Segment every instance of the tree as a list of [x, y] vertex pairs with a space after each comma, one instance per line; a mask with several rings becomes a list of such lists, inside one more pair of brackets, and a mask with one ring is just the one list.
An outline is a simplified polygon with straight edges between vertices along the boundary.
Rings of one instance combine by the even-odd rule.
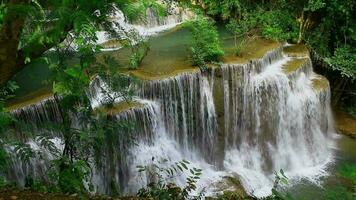
[[209, 21], [209, 18], [201, 17], [196, 20], [189, 23], [188, 25], [192, 33], [191, 53], [192, 61], [193, 65], [195, 65], [201, 68], [201, 70], [205, 70], [207, 62], [217, 61], [220, 57], [224, 55], [224, 53], [220, 46], [218, 34], [217, 30], [212, 21]]
[[[26, 63], [39, 58], [45, 60], [54, 74], [53, 92], [59, 107], [61, 122], [47, 125], [40, 125], [43, 130], [39, 135], [34, 134], [28, 137], [40, 138], [42, 144], [53, 154], [55, 158], [51, 172], [52, 184], [61, 191], [67, 193], [85, 193], [87, 189], [84, 185], [84, 180], [88, 180], [91, 174], [88, 160], [93, 157], [94, 151], [100, 149], [95, 146], [106, 137], [114, 133], [118, 134], [123, 128], [127, 129], [127, 125], [123, 126], [108, 115], [98, 116], [91, 106], [88, 94], [89, 85], [93, 76], [100, 76], [110, 87], [106, 94], [111, 101], [117, 98], [130, 99], [134, 82], [132, 78], [120, 70], [119, 65], [110, 58], [106, 58], [104, 63], [98, 63], [95, 55], [101, 50], [101, 46], [96, 43], [96, 34], [99, 26], [121, 39], [120, 34], [125, 34], [123, 38], [130, 40], [124, 32], [117, 32], [113, 28], [113, 24], [120, 25], [115, 22], [110, 21], [109, 15], [119, 9], [125, 13], [127, 18], [131, 19], [144, 16], [147, 7], [152, 6], [153, 0], [127, 2], [123, 0], [101, 1], [33, 1], [9, 0], [4, 3], [0, 13], [4, 13], [5, 18], [1, 25], [0, 40], [0, 73], [1, 83], [8, 83], [9, 89], [0, 91], [7, 96], [9, 90], [17, 89], [9, 79], [19, 70], [25, 67]], [[18, 157], [28, 160], [36, 153], [23, 141], [19, 141], [16, 150], [24, 155]], [[59, 151], [50, 140], [53, 135], [46, 135], [50, 130], [60, 134], [64, 145], [63, 151]], [[0, 123], [6, 125], [10, 124], [11, 120], [3, 109], [6, 99], [0, 98]], [[65, 62], [69, 56], [79, 61], [74, 64]], [[53, 50], [50, 56], [46, 56], [45, 52], [49, 49]], [[3, 148], [1, 143], [0, 159], [5, 158], [2, 153]], [[118, 92], [118, 96], [111, 97], [112, 91]], [[75, 46], [75, 53], [69, 51], [71, 46]], [[125, 145], [131, 142], [125, 140]], [[124, 139], [130, 139], [127, 135]]]
[[226, 21], [230, 22], [228, 28], [236, 36], [245, 35], [253, 31], [254, 34], [258, 34], [266, 38], [276, 40], [292, 43], [306, 44], [311, 50], [313, 59], [317, 65], [323, 66], [322, 70], [318, 72], [328, 77], [332, 84], [333, 100], [335, 104], [341, 99], [356, 106], [354, 89], [356, 88], [355, 73], [355, 60], [354, 56], [355, 48], [355, 18], [352, 14], [355, 8], [355, 1], [349, 0], [295, 0], [291, 1], [279, 0], [266, 1], [262, 0], [254, 1], [236, 1], [232, 2], [228, 0], [221, 1], [215, 0], [204, 0], [196, 5], [218, 21]]
[[0, 28], [0, 86], [3, 86], [12, 76], [25, 67], [25, 64], [42, 56], [45, 52], [61, 43], [68, 37], [68, 33], [72, 32], [77, 33], [79, 29], [85, 28], [87, 26], [103, 27], [107, 29], [112, 29], [112, 22], [108, 16], [112, 14], [118, 9], [122, 11], [128, 19], [139, 18], [145, 16], [145, 8], [152, 6], [156, 2], [153, 0], [146, 0], [142, 1], [134, 0], [129, 1], [121, 0], [107, 0], [103, 1], [91, 0], [79, 1], [71, 0], [67, 1], [49, 0], [4, 0], [0, 7], [0, 24], [2, 24]]

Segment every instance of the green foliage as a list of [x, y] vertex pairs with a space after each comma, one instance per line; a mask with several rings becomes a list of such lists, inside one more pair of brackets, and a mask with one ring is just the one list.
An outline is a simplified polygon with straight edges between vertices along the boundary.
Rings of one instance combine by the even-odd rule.
[[[2, 172], [6, 170], [8, 166], [8, 162], [9, 160], [8, 155], [3, 145], [2, 141], [0, 141], [0, 172]], [[2, 188], [8, 184], [8, 182], [5, 177], [1, 176], [4, 175], [0, 173], [0, 188]]]
[[12, 94], [16, 91], [15, 90], [19, 88], [15, 82], [11, 81], [9, 81], [4, 87], [0, 88], [0, 137], [1, 135], [0, 143], [0, 189], [8, 184], [8, 180], [4, 177], [2, 172], [6, 170], [9, 165], [9, 157], [7, 152], [5, 148], [5, 141], [6, 135], [3, 134], [7, 132], [7, 131], [11, 123], [15, 121], [11, 115], [5, 109], [5, 102], [15, 96]]
[[188, 23], [188, 27], [189, 27], [192, 33], [191, 54], [192, 61], [193, 65], [200, 67], [204, 71], [208, 62], [217, 61], [220, 57], [224, 55], [224, 53], [220, 46], [219, 42], [218, 33], [216, 28], [213, 24], [208, 18], [201, 17], [196, 20]]
[[241, 2], [238, 0], [223, 0], [219, 1], [211, 0], [203, 0], [204, 4], [209, 8], [207, 14], [215, 16], [219, 16], [223, 19], [226, 20], [230, 18], [237, 18], [239, 15], [241, 11], [242, 7]]
[[[339, 186], [333, 186], [332, 188], [328, 188], [323, 195], [323, 199], [328, 200], [336, 200], [340, 199], [351, 200], [355, 198], [354, 189], [354, 188], [349, 189], [342, 185], [337, 185]], [[354, 164], [343, 164], [338, 170], [339, 175], [345, 179], [351, 182], [352, 187], [355, 187], [356, 183], [356, 165]]]
[[123, 72], [122, 67], [112, 56], [104, 56], [104, 64], [97, 64], [98, 70], [96, 70], [98, 76], [105, 82], [107, 87], [101, 87], [102, 95], [103, 93], [103, 98], [101, 104], [109, 108], [114, 106], [114, 102], [122, 98], [127, 102], [132, 101], [132, 96], [134, 95], [135, 89], [134, 85], [139, 83], [138, 79]]
[[354, 200], [353, 194], [347, 190], [348, 189], [342, 186], [335, 186], [330, 189], [326, 190], [324, 194], [323, 195], [323, 199], [328, 200], [341, 200], [339, 199], [346, 200]]
[[[64, 150], [60, 152], [49, 142], [48, 138], [41, 138], [41, 144], [55, 156], [55, 160], [49, 173], [51, 178], [50, 183], [45, 184], [54, 191], [58, 191], [66, 193], [77, 193], [84, 194], [93, 189], [91, 185], [87, 186], [84, 183], [90, 183], [91, 173], [90, 166], [88, 162], [89, 158], [93, 158], [99, 168], [101, 160], [99, 156], [102, 156], [103, 150], [109, 148], [103, 141], [117, 141], [112, 138], [113, 133], [119, 136], [121, 131], [126, 127], [119, 122], [110, 119], [107, 112], [103, 116], [99, 116], [92, 108], [87, 94], [91, 80], [91, 77], [98, 76], [106, 83], [108, 87], [103, 88], [105, 106], [112, 105], [118, 98], [130, 99], [133, 92], [131, 85], [135, 82], [131, 77], [123, 73], [117, 61], [111, 57], [105, 57], [103, 63], [99, 63], [96, 59], [95, 54], [100, 51], [101, 47], [96, 44], [96, 37], [95, 33], [97, 30], [92, 24], [85, 20], [75, 28], [76, 34], [72, 37], [72, 42], [77, 48], [76, 58], [79, 60], [78, 64], [72, 64], [65, 61], [68, 57], [68, 47], [61, 45], [57, 46], [57, 59], [48, 60], [54, 75], [54, 80], [53, 91], [59, 96], [57, 100], [60, 105], [62, 122], [49, 128], [61, 133], [64, 145]], [[125, 135], [122, 140], [128, 145], [131, 138]], [[115, 143], [108, 146], [113, 147]], [[121, 155], [119, 151], [117, 155]]]
[[355, 118], [356, 118], [356, 107], [352, 106], [349, 106], [347, 110], [348, 113]]
[[325, 7], [326, 5], [325, 0], [309, 0], [307, 4], [307, 6], [305, 6], [304, 10], [306, 11], [310, 11], [314, 12]]
[[26, 177], [25, 182], [25, 187], [30, 188], [35, 191], [38, 192], [46, 193], [47, 192], [58, 192], [58, 190], [57, 189], [52, 187], [52, 188], [45, 182], [41, 180], [33, 179], [33, 178], [29, 176], [30, 177]]
[[126, 39], [122, 41], [123, 45], [128, 48], [131, 49], [131, 54], [129, 60], [129, 68], [134, 69], [138, 68], [141, 63], [148, 53], [150, 49], [149, 44], [147, 39], [142, 36], [135, 30], [131, 30], [126, 32], [125, 31]]
[[[181, 200], [190, 198], [189, 194], [196, 189], [196, 184], [202, 174], [202, 170], [193, 167], [189, 167], [190, 163], [188, 161], [184, 160], [177, 162], [173, 165], [166, 167], [159, 166], [166, 162], [164, 159], [163, 163], [153, 163], [148, 166], [137, 166], [139, 172], [148, 174], [154, 180], [145, 187], [141, 188], [138, 192], [138, 197], [147, 198], [173, 200]], [[168, 180], [175, 176], [180, 175], [185, 172], [189, 174], [186, 180], [186, 185], [182, 188], [179, 187], [174, 183], [171, 182]]]
[[333, 56], [326, 58], [326, 60], [334, 70], [338, 71], [342, 74], [341, 75], [352, 80], [356, 80], [356, 49], [349, 46], [344, 46], [346, 47], [342, 47], [336, 48]]
[[130, 56], [129, 62], [129, 66], [131, 69], [135, 69], [139, 67], [139, 66], [142, 62], [144, 58], [147, 54], [149, 50], [149, 46], [147, 42], [148, 41], [143, 41], [133, 46], [132, 47], [132, 52]]
[[14, 151], [22, 161], [26, 162], [30, 162], [30, 159], [34, 157], [36, 153], [30, 146], [29, 144], [26, 144], [18, 142], [13, 145], [15, 146]]
[[356, 19], [353, 15], [356, 4], [354, 0], [308, 0], [288, 1], [284, 0], [262, 1], [256, 1], [204, 0], [196, 3], [194, 7], [200, 7], [202, 11], [218, 20], [229, 21], [228, 28], [237, 38], [248, 35], [254, 35], [258, 34], [266, 38], [293, 43], [304, 43], [319, 55], [322, 61], [329, 64], [327, 67], [334, 71], [328, 78], [334, 82], [335, 87], [331, 86], [335, 103], [341, 98], [347, 106], [354, 105], [355, 95], [351, 94], [356, 87], [355, 63]]
[[279, 172], [275, 172], [275, 180], [272, 190], [271, 188], [272, 194], [272, 195], [267, 197], [266, 199], [269, 200], [293, 200], [293, 198], [289, 193], [285, 194], [284, 192], [279, 191], [279, 187], [288, 185], [288, 179], [284, 173], [285, 172], [281, 169]]
[[244, 199], [244, 198], [240, 196], [241, 195], [236, 192], [230, 191], [224, 191], [223, 194], [218, 196], [217, 199], [218, 200], [240, 200]]
[[[85, 185], [85, 182], [90, 180], [90, 174], [91, 170], [89, 165], [85, 161], [81, 160], [71, 161], [66, 158], [67, 157], [63, 157], [58, 160], [54, 160], [50, 173], [50, 177], [53, 184], [58, 187], [59, 191], [66, 193], [78, 193], [83, 194], [87, 192], [87, 189]], [[92, 187], [89, 187], [89, 191], [93, 189]]]
[[296, 42], [297, 38], [298, 28], [297, 29], [297, 24], [293, 17], [295, 17], [287, 10], [274, 10], [270, 11], [262, 11], [262, 15], [261, 13], [258, 18], [259, 22], [261, 25], [261, 31], [263, 36], [267, 38], [279, 41], [284, 41], [288, 40], [291, 41]]
[[256, 25], [256, 22], [254, 22], [247, 20], [243, 20], [239, 21], [235, 20], [230, 20], [226, 27], [236, 38], [242, 37], [246, 37], [248, 32], [252, 27]]
[[[237, 37], [246, 37], [252, 34], [256, 34], [257, 31], [259, 31], [263, 37], [271, 39], [276, 40], [286, 41], [287, 40], [295, 42], [297, 38], [298, 34], [298, 30], [297, 23], [294, 18], [293, 14], [289, 10], [283, 9], [277, 9], [267, 10], [267, 8], [257, 7], [251, 11], [245, 10], [241, 11], [239, 19], [233, 18], [232, 17], [227, 25], [227, 29], [231, 32]], [[255, 33], [251, 33], [253, 30]]]
[[242, 23], [248, 21], [241, 21], [240, 23], [234, 20], [230, 20], [230, 21], [226, 26], [227, 29], [233, 34], [234, 38], [234, 54], [238, 56], [241, 54], [242, 49], [246, 46], [248, 38], [248, 35], [247, 35], [249, 28], [247, 23]]
[[5, 10], [5, 5], [2, 1], [0, 4], [0, 29], [2, 25], [4, 20]]
[[[247, 24], [248, 23], [241, 23], [247, 21], [238, 22], [235, 20], [230, 20], [226, 27], [233, 35], [234, 37], [234, 45], [235, 49], [234, 51], [235, 55], [239, 56], [241, 53], [242, 49], [246, 46], [247, 40], [247, 35], [249, 28]], [[241, 38], [239, 41], [237, 40], [240, 38]]]
[[344, 177], [344, 178], [352, 181], [355, 186], [356, 184], [356, 164], [346, 164], [342, 166], [341, 166], [339, 170], [338, 170], [341, 176]]
[[[159, 14], [163, 14], [163, 9], [155, 0], [133, 1], [120, 0], [100, 1], [33, 1], [28, 4], [18, 5], [0, 4], [0, 27], [3, 22], [5, 8], [11, 6], [11, 12], [7, 12], [8, 16], [20, 14], [26, 19], [20, 35], [20, 42], [19, 47], [25, 56], [24, 62], [28, 63], [39, 57], [50, 48], [54, 48], [53, 56], [44, 58], [53, 73], [53, 91], [60, 107], [61, 123], [45, 125], [41, 126], [41, 136], [37, 137], [35, 132], [30, 134], [39, 141], [42, 147], [49, 151], [55, 159], [49, 172], [52, 180], [32, 180], [28, 178], [27, 185], [39, 191], [48, 191], [68, 193], [85, 193], [93, 188], [85, 186], [91, 175], [91, 170], [87, 161], [89, 157], [97, 156], [94, 161], [99, 162], [104, 141], [111, 141], [110, 147], [118, 152], [114, 143], [121, 132], [128, 133], [129, 125], [109, 119], [108, 112], [100, 117], [92, 110], [87, 93], [92, 76], [100, 76], [107, 84], [109, 89], [105, 91], [111, 105], [116, 99], [121, 98], [129, 101], [134, 91], [133, 84], [137, 82], [130, 76], [123, 73], [116, 61], [111, 58], [105, 58], [104, 63], [98, 63], [95, 54], [101, 50], [100, 46], [96, 44], [96, 33], [101, 27], [119, 39], [124, 38], [129, 41], [132, 48], [132, 67], [138, 67], [149, 50], [147, 41], [143, 39], [139, 41], [126, 33], [116, 32], [113, 28], [113, 22], [107, 17], [115, 12], [115, 7], [121, 10], [129, 20], [143, 19], [147, 8], [157, 10]], [[9, 82], [6, 89], [0, 91], [0, 128], [5, 129], [12, 121], [11, 117], [4, 110], [4, 104], [16, 87], [13, 82]], [[39, 153], [31, 148], [28, 144], [16, 141], [14, 150], [23, 161], [27, 162]], [[61, 134], [64, 145], [63, 151], [58, 150], [51, 140], [52, 135], [45, 134], [52, 131]], [[122, 133], [121, 141], [130, 146], [132, 137]], [[0, 160], [9, 158], [2, 154], [3, 146], [0, 147]], [[70, 63], [66, 61], [69, 57], [73, 57], [75, 61]], [[74, 55], [71, 51], [73, 46], [76, 51]], [[116, 96], [110, 96], [114, 90]]]

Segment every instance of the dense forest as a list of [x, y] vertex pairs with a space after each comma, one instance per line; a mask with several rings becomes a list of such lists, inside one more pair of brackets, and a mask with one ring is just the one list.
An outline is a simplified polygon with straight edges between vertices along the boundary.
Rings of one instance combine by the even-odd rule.
[[[272, 44], [287, 48], [291, 46], [308, 53], [297, 59], [307, 59], [305, 66], [312, 65], [311, 71], [305, 70], [303, 77], [315, 72], [327, 78], [330, 92], [319, 98], [325, 103], [315, 109], [312, 103], [303, 104], [299, 110], [306, 110], [305, 123], [316, 118], [314, 113], [320, 113], [320, 121], [300, 127], [306, 135], [318, 135], [304, 140], [310, 145], [323, 137], [325, 123], [329, 130], [327, 109], [340, 110], [352, 121], [347, 124], [354, 127], [356, 120], [356, 36], [355, 0], [259, 0], [255, 1], [231, 0], [76, 0], [0, 0], [0, 192], [0, 198], [10, 199], [11, 194], [20, 199], [45, 199], [42, 195], [55, 199], [102, 199], [130, 197], [148, 199], [315, 199], [302, 190], [288, 188], [294, 183], [282, 167], [293, 165], [289, 162], [270, 174], [271, 185], [266, 195], [261, 196], [243, 187], [254, 179], [227, 178], [238, 190], [225, 190], [223, 185], [218, 194], [210, 195], [205, 189], [199, 190], [199, 183], [206, 172], [205, 165], [197, 166], [193, 160], [185, 157], [170, 164], [161, 164], [149, 149], [132, 153], [136, 146], [143, 146], [141, 140], [152, 142], [150, 137], [160, 124], [175, 120], [183, 122], [174, 129], [169, 125], [165, 125], [166, 130], [188, 135], [187, 151], [197, 151], [215, 171], [223, 171], [226, 164], [221, 155], [230, 155], [216, 146], [224, 141], [224, 149], [233, 147], [227, 143], [237, 138], [228, 135], [237, 130], [248, 130], [256, 127], [256, 136], [272, 141], [269, 146], [260, 141], [238, 139], [261, 147], [264, 156], [278, 140], [264, 132], [276, 133], [282, 130], [273, 127], [283, 116], [274, 117], [275, 110], [265, 112], [263, 107], [240, 107], [232, 102], [251, 102], [255, 99], [258, 105], [271, 104], [290, 90], [273, 90], [273, 86], [266, 86], [268, 95], [256, 100], [262, 89], [256, 89], [253, 94], [233, 99], [233, 95], [246, 90], [241, 84], [263, 88], [247, 81], [235, 83], [241, 73], [245, 78], [255, 72], [223, 71], [225, 62], [231, 64], [233, 58], [246, 59], [255, 68], [253, 53]], [[315, 193], [320, 199], [354, 199], [356, 184], [355, 154], [349, 154], [351, 162], [342, 163], [332, 172], [344, 185], [333, 182], [327, 188]], [[174, 10], [179, 10], [179, 14], [188, 12], [190, 17], [182, 18], [173, 26], [151, 35], [142, 33], [153, 27], [163, 25], [168, 26]], [[25, 91], [34, 81], [28, 77], [44, 78], [41, 83], [49, 100], [39, 101], [40, 94]], [[156, 103], [138, 100], [148, 96], [161, 99], [163, 118], [156, 122], [148, 113], [155, 113]], [[139, 110], [145, 102], [153, 107], [135, 113], [135, 118], [121, 117], [118, 113], [125, 109]], [[148, 180], [135, 191], [130, 188], [138, 177], [128, 177], [135, 172], [143, 174]], [[186, 79], [165, 72], [170, 67], [178, 71], [199, 73], [196, 79], [193, 74]], [[239, 117], [219, 113], [219, 105], [236, 116], [243, 109], [247, 110], [240, 124], [232, 122]], [[132, 159], [137, 154], [146, 154], [151, 159], [150, 163], [139, 163], [134, 168]], [[18, 166], [15, 170], [28, 172], [21, 184], [8, 178], [21, 176], [11, 171]], [[262, 170], [270, 171], [278, 160], [268, 158]], [[284, 85], [297, 83], [291, 90], [300, 89], [297, 84], [306, 80], [288, 76], [290, 81]], [[93, 185], [93, 178], [99, 171], [105, 173], [103, 182]], [[152, 74], [177, 77], [161, 83]], [[175, 49], [178, 53], [187, 52], [180, 61], [164, 61], [174, 59]], [[293, 121], [287, 121], [285, 126], [294, 131], [300, 128]], [[26, 116], [24, 98], [31, 103], [27, 109], [36, 114]], [[273, 54], [265, 63], [272, 65], [277, 56]], [[178, 176], [183, 176], [183, 184], [172, 181]], [[312, 134], [307, 131], [320, 126], [320, 131]], [[222, 87], [214, 88], [220, 79], [224, 79]], [[356, 149], [354, 139], [350, 139], [352, 152]], [[105, 32], [105, 42], [99, 42], [100, 35]], [[179, 44], [160, 51], [161, 46]], [[328, 144], [324, 141], [318, 146], [313, 146], [320, 149]], [[42, 73], [35, 72], [35, 66], [41, 66]], [[286, 112], [291, 119], [300, 120], [291, 113]], [[179, 145], [186, 145], [177, 135]], [[256, 41], [263, 41], [262, 45], [255, 47]], [[182, 89], [179, 81], [188, 83]], [[212, 88], [210, 93], [205, 91], [207, 85]], [[220, 118], [224, 118], [225, 126], [220, 124]], [[257, 73], [263, 73], [265, 69], [256, 69]], [[201, 142], [189, 143], [201, 137]], [[32, 168], [40, 167], [41, 174]], [[105, 184], [103, 193], [98, 187]], [[224, 46], [224, 40], [229, 46], [228, 51]], [[21, 82], [27, 78], [31, 80], [27, 83]], [[223, 93], [231, 89], [229, 96]], [[158, 81], [150, 85], [147, 81]], [[217, 104], [211, 108], [209, 102]], [[171, 40], [169, 34], [176, 34]], [[160, 65], [170, 65], [165, 68]]]

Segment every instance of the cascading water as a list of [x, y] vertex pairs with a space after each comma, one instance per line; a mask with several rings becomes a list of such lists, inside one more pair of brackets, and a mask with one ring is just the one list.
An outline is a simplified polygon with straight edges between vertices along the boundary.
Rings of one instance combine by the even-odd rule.
[[[170, 5], [168, 5], [167, 9], [168, 11], [166, 16], [159, 16], [154, 10], [150, 8], [146, 10], [146, 16], [143, 21], [137, 21], [132, 24], [129, 23], [123, 13], [118, 8], [111, 18], [112, 20], [114, 29], [116, 29], [119, 33], [123, 30], [128, 31], [133, 30], [143, 37], [147, 37], [156, 34], [165, 30], [171, 29], [187, 20], [192, 19], [194, 15], [190, 10], [181, 8], [177, 4], [173, 3]], [[100, 44], [105, 42], [109, 40], [110, 38], [108, 33], [104, 31], [98, 31], [97, 34], [97, 43]]]
[[216, 159], [216, 154], [214, 146], [217, 146], [217, 134], [216, 136], [217, 127], [215, 110], [212, 92], [207, 78], [199, 72], [191, 73], [183, 74], [163, 80], [152, 81], [144, 82], [142, 88], [141, 97], [151, 99], [161, 103], [162, 107], [162, 112], [164, 123], [169, 134], [172, 134], [176, 140], [186, 152], [190, 152], [192, 150], [199, 152], [207, 161], [212, 162]]
[[322, 169], [330, 160], [330, 153], [327, 146], [328, 142], [328, 132], [332, 130], [329, 106], [329, 91], [327, 87], [318, 92], [312, 85], [313, 74], [311, 64], [309, 60], [297, 70], [289, 74], [283, 71], [283, 66], [295, 59], [282, 56], [279, 52], [273, 52], [279, 54], [274, 61], [269, 60], [267, 64], [264, 59], [244, 66], [222, 66], [224, 87], [226, 140], [226, 153], [224, 165], [228, 171], [238, 172], [246, 190], [258, 196], [263, 196], [269, 193], [272, 186], [274, 177], [273, 172], [282, 169], [292, 178], [311, 178], [318, 169], [323, 173]]
[[[295, 71], [290, 73], [285, 72], [283, 68], [287, 63], [300, 58], [293, 58], [283, 55], [282, 47], [268, 53], [261, 59], [242, 65], [224, 65], [220, 68], [222, 75], [221, 79], [210, 78], [210, 86], [207, 78], [200, 73], [190, 74], [184, 74], [168, 79], [157, 81], [149, 81], [143, 85], [142, 97], [151, 99], [162, 104], [162, 114], [168, 134], [172, 135], [184, 151], [203, 156], [204, 162], [214, 165], [206, 176], [213, 177], [219, 177], [216, 181], [222, 178], [221, 173], [225, 176], [238, 176], [247, 191], [257, 196], [264, 196], [269, 194], [274, 182], [274, 171], [284, 170], [291, 179], [304, 178], [312, 179], [324, 172], [324, 168], [331, 158], [331, 154], [327, 147], [328, 141], [328, 134], [332, 129], [332, 121], [329, 105], [329, 87], [319, 90], [313, 87], [312, 81], [315, 77], [309, 59]], [[223, 123], [217, 124], [217, 119], [212, 91], [218, 91], [220, 87], [223, 91], [224, 112]], [[223, 134], [218, 131], [222, 125], [225, 129]], [[155, 154], [164, 155], [164, 148], [161, 152]], [[212, 89], [213, 85], [217, 85], [218, 89]], [[220, 155], [224, 155], [224, 159], [219, 159]], [[184, 155], [189, 158], [189, 153]]]
[[[103, 165], [95, 171], [93, 180], [98, 192], [111, 194], [113, 186], [123, 192], [134, 193], [141, 187], [148, 183], [152, 177], [137, 172], [136, 165], [148, 165], [154, 161], [163, 161], [167, 166], [183, 159], [189, 160], [194, 167], [203, 169], [203, 174], [198, 184], [198, 190], [204, 189], [208, 194], [213, 194], [216, 190], [215, 186], [227, 176], [238, 178], [248, 192], [258, 196], [269, 195], [274, 179], [274, 172], [283, 169], [291, 180], [306, 178], [312, 180], [326, 172], [325, 167], [332, 157], [327, 145], [329, 141], [328, 133], [332, 131], [332, 120], [329, 102], [330, 97], [329, 86], [317, 88], [314, 84], [320, 77], [313, 73], [309, 58], [297, 58], [284, 55], [282, 46], [266, 54], [263, 58], [244, 64], [224, 64], [208, 73], [188, 72], [161, 80], [144, 81], [135, 99], [142, 103], [144, 107], [131, 109], [117, 114], [117, 120], [132, 121], [137, 129], [131, 133], [136, 139], [137, 145], [123, 147], [118, 137], [116, 151], [104, 151]], [[43, 108], [45, 104], [38, 104], [28, 109], [17, 110], [13, 113], [19, 118], [28, 118], [54, 120], [48, 115], [59, 117], [55, 106]], [[98, 106], [102, 99], [97, 84], [106, 85], [99, 82], [92, 85], [92, 105]], [[284, 66], [299, 59], [305, 60], [297, 69], [287, 71]], [[184, 175], [173, 178], [173, 182], [183, 185], [185, 181]], [[124, 152], [124, 156], [115, 155], [120, 151]]]

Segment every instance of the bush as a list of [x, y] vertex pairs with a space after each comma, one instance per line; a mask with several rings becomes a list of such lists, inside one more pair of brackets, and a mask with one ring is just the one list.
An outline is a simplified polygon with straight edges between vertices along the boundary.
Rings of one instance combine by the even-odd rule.
[[206, 63], [216, 61], [225, 54], [220, 46], [219, 40], [219, 36], [216, 28], [211, 21], [207, 18], [198, 18], [198, 19], [189, 23], [188, 26], [192, 32], [191, 53], [192, 64], [199, 67], [203, 70], [206, 68]]
[[52, 182], [59, 192], [74, 194], [73, 193], [85, 194], [92, 189], [91, 187], [87, 188], [84, 182], [89, 182], [90, 176], [90, 168], [88, 164], [84, 161], [78, 160], [80, 161], [76, 161], [70, 162], [67, 158], [63, 157], [58, 160], [55, 160], [51, 170], [49, 173]]
[[356, 80], [356, 54], [355, 49], [354, 49], [349, 46], [344, 46], [346, 47], [340, 47], [335, 49], [334, 55], [329, 58], [326, 59], [326, 60], [334, 70], [338, 71], [342, 74], [341, 75], [352, 80]]
[[294, 16], [289, 12], [284, 10], [280, 10], [276, 9], [278, 10], [264, 11], [256, 12], [255, 15], [259, 24], [261, 29], [261, 33], [263, 37], [279, 41], [287, 41], [296, 42], [298, 38], [298, 25], [294, 18]]
[[2, 4], [1, 2], [0, 7], [0, 29], [3, 23], [5, 10], [5, 4]]
[[[180, 161], [170, 166], [166, 167], [160, 166], [165, 164], [166, 160], [162, 162], [154, 163], [148, 166], [137, 166], [139, 172], [147, 174], [155, 180], [150, 180], [150, 182], [147, 186], [142, 188], [138, 190], [137, 196], [143, 198], [155, 199], [176, 200], [192, 199], [189, 193], [197, 189], [196, 184], [202, 174], [202, 170], [194, 167], [189, 167], [190, 163], [185, 160]], [[170, 181], [173, 177], [182, 175], [186, 173], [186, 186], [180, 187]]]

